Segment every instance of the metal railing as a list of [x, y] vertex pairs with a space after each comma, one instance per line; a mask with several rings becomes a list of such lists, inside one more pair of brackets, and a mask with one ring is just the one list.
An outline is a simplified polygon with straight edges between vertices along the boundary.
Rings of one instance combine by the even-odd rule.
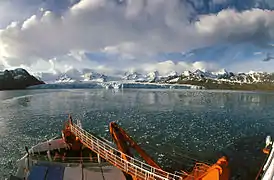
[[[35, 156], [31, 156], [29, 159], [30, 165], [32, 166], [35, 164], [54, 164], [63, 166], [68, 167], [78, 166], [77, 167], [81, 164], [85, 166], [85, 167], [89, 167], [98, 166], [98, 159], [97, 157], [87, 158], [89, 157], [84, 158], [74, 157], [67, 157], [66, 160], [54, 160], [54, 159], [51, 161], [48, 160], [47, 157]], [[100, 166], [108, 166], [111, 164], [108, 162], [100, 162]]]
[[[173, 174], [160, 169], [158, 169], [136, 159], [131, 157], [116, 149], [112, 147], [105, 142], [92, 135], [86, 131], [84, 130], [76, 124], [69, 124], [70, 129], [73, 134], [77, 137], [78, 137], [81, 142], [95, 152], [101, 157], [113, 165], [125, 172], [140, 179], [149, 180], [155, 179], [164, 180], [183, 180], [183, 177], [178, 175]], [[128, 160], [123, 159], [120, 155], [124, 155], [126, 156]]]

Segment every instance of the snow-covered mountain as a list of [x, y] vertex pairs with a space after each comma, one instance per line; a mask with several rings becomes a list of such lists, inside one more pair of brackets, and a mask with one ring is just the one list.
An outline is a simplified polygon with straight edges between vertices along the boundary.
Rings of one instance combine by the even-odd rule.
[[180, 77], [180, 81], [203, 81], [207, 79], [208, 79], [220, 82], [226, 82], [241, 83], [245, 83], [249, 84], [263, 82], [274, 82], [274, 74], [270, 73], [262, 72], [256, 72], [252, 71], [248, 73], [237, 73], [229, 72], [224, 69], [223, 70], [216, 72], [210, 72], [198, 70], [194, 71], [195, 72], [187, 71], [183, 72]]
[[74, 79], [70, 77], [66, 74], [61, 74], [63, 75], [60, 75], [58, 79], [56, 79], [55, 83], [69, 83], [76, 82], [76, 79]]
[[224, 76], [224, 77], [228, 75], [228, 72], [224, 70], [225, 71], [215, 72], [203, 71], [198, 69], [192, 72], [190, 71], [185, 71], [180, 75], [181, 79], [190, 80], [195, 80], [212, 79], [217, 79]]
[[177, 72], [173, 71], [165, 75], [159, 75], [161, 74], [157, 71], [153, 71], [145, 74], [143, 74], [136, 72], [126, 72], [123, 78], [125, 80], [130, 80], [136, 82], [164, 82], [171, 79], [178, 77]]
[[[209, 80], [215, 83], [241, 83], [250, 84], [266, 82], [267, 83], [274, 83], [274, 74], [270, 73], [260, 72], [254, 72], [252, 71], [248, 73], [236, 73], [230, 72], [224, 69], [219, 70], [214, 72], [202, 70], [198, 69], [194, 71], [185, 71], [181, 73], [174, 71], [165, 74], [161, 74], [157, 71], [153, 71], [148, 73], [142, 73], [134, 71], [124, 73], [124, 76], [108, 76], [97, 72], [91, 69], [87, 69], [79, 70], [75, 69], [71, 69], [63, 73], [57, 73], [50, 75], [50, 73], [46, 73], [40, 74], [39, 78], [46, 82], [55, 83], [70, 83], [93, 82], [101, 83], [110, 81], [131, 82], [159, 83], [173, 83], [194, 84], [191, 82], [204, 82]], [[49, 78], [54, 78], [50, 82]]]
[[158, 71], [152, 71], [154, 72], [149, 72], [149, 73], [145, 75], [147, 76], [145, 76], [147, 81], [150, 82], [155, 82], [159, 81], [161, 77]]
[[0, 90], [20, 89], [23, 89], [29, 86], [44, 84], [44, 82], [40, 80], [29, 74], [26, 70], [21, 68], [18, 68], [14, 70], [6, 70], [2, 72], [0, 72]]
[[129, 80], [137, 82], [141, 82], [146, 81], [146, 79], [145, 75], [142, 74], [137, 72], [125, 72], [124, 76], [121, 78], [124, 80]]
[[116, 78], [113, 78], [100, 73], [96, 72], [91, 69], [86, 69], [80, 70], [74, 69], [70, 69], [65, 72], [61, 73], [62, 72], [52, 73], [36, 73], [36, 75], [38, 78], [43, 80], [48, 83], [65, 83], [84, 82], [105, 82], [111, 80]]
[[92, 73], [86, 73], [83, 75], [82, 76], [84, 79], [84, 81], [102, 82], [106, 82], [108, 78], [106, 75], [94, 72], [90, 72]]

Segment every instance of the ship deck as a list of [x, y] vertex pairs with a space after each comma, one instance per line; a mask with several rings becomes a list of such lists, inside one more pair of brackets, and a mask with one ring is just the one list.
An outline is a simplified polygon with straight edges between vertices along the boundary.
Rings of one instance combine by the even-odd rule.
[[[120, 170], [113, 166], [96, 166], [92, 167], [84, 168], [80, 166], [76, 167], [67, 167], [50, 164], [46, 165], [36, 165], [31, 168], [30, 173], [28, 177], [28, 180], [89, 180], [93, 179], [100, 180], [111, 180], [115, 179], [120, 180], [125, 180], [125, 178], [123, 174]], [[20, 178], [15, 176], [11, 176], [8, 180], [23, 180]]]
[[[123, 174], [120, 170], [113, 166], [105, 166], [83, 167], [80, 166], [76, 167], [65, 167], [60, 165], [50, 164], [37, 164], [31, 168], [30, 173], [28, 177], [28, 180], [89, 180], [93, 179], [100, 180], [111, 180], [115, 179], [120, 180], [124, 180], [125, 178]], [[14, 177], [9, 179], [11, 180], [18, 180], [18, 178]]]
[[44, 142], [33, 147], [29, 151], [29, 155], [26, 154], [22, 159], [18, 161], [19, 167], [16, 176], [10, 176], [9, 180], [22, 180], [26, 178], [28, 180], [93, 180], [91, 179], [100, 180], [111, 180], [115, 179], [120, 180], [124, 180], [125, 176], [121, 170], [112, 165], [102, 158], [99, 158], [96, 153], [93, 152], [88, 148], [85, 145], [81, 144], [80, 149], [74, 150], [68, 147], [68, 146], [63, 139], [55, 139], [48, 142]]
[[[25, 178], [28, 180], [36, 179], [34, 180], [50, 180], [52, 179], [56, 180], [89, 179], [104, 180], [111, 179], [116, 180], [125, 179], [125, 176], [131, 176], [136, 177], [139, 179], [161, 179], [165, 180], [167, 179], [182, 180], [185, 175], [179, 174], [173, 174], [164, 170], [154, 167], [140, 160], [127, 155], [113, 147], [111, 143], [103, 139], [98, 138], [84, 130], [80, 126], [69, 121], [62, 133], [62, 138], [58, 139], [53, 139], [36, 145], [29, 149], [26, 147], [27, 154], [17, 162], [18, 166], [17, 177]], [[123, 155], [128, 159], [126, 160], [121, 156]]]

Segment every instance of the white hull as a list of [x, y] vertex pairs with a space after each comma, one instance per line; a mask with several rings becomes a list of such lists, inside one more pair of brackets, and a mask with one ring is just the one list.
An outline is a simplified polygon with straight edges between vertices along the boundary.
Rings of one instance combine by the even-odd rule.
[[271, 140], [270, 136], [268, 136], [266, 140], [266, 147], [269, 146], [271, 146], [270, 150], [269, 155], [266, 162], [263, 167], [262, 171], [261, 180], [274, 180], [274, 144]]
[[[17, 170], [16, 177], [23, 179], [31, 180], [33, 179], [30, 175], [33, 167], [37, 167], [37, 164], [44, 166], [42, 167], [50, 168], [50, 166], [59, 166], [63, 168], [62, 180], [86, 180], [90, 179], [103, 180], [125, 179], [123, 174], [120, 170], [115, 167], [110, 165], [109, 163], [97, 161], [85, 163], [75, 162], [55, 162], [50, 154], [50, 153], [47, 154], [47, 159], [40, 160], [32, 157], [42, 152], [49, 152], [53, 150], [58, 150], [68, 147], [64, 140], [60, 138], [61, 139], [52, 139], [48, 141], [40, 143], [36, 145], [29, 149], [29, 157], [27, 153], [21, 158], [17, 161], [17, 165], [18, 169]], [[81, 158], [77, 158], [78, 160]]]

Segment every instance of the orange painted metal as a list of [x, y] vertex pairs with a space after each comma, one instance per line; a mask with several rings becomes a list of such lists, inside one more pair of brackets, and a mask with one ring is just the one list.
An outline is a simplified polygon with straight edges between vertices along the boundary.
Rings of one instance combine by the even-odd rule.
[[[216, 163], [212, 165], [208, 165], [203, 163], [196, 163], [193, 169], [190, 173], [187, 173], [183, 171], [182, 179], [185, 180], [228, 180], [230, 175], [229, 169], [228, 166], [228, 161], [226, 157], [221, 157]], [[126, 160], [129, 161], [128, 157], [125, 154], [129, 156], [133, 157], [133, 155], [131, 151], [131, 149], [135, 149], [138, 153], [146, 162], [148, 164], [160, 170], [162, 170], [162, 168], [143, 150], [125, 131], [114, 122], [111, 122], [109, 126], [110, 133], [113, 139], [117, 146], [118, 150], [122, 152], [121, 157]], [[65, 138], [69, 136], [71, 137], [69, 130], [70, 130], [69, 125], [70, 124], [72, 124], [72, 120], [69, 116], [69, 120], [64, 129], [62, 133], [63, 135], [64, 133]], [[128, 173], [127, 178], [136, 180], [139, 178], [129, 175]]]
[[[191, 177], [192, 175], [192, 179], [197, 180], [228, 180], [230, 174], [228, 166], [228, 162], [226, 157], [221, 157], [216, 163], [210, 166], [202, 163], [197, 163], [194, 168], [190, 174]], [[190, 180], [191, 178], [187, 177], [186, 180]]]
[[[161, 167], [144, 151], [128, 134], [120, 127], [114, 122], [111, 122], [109, 127], [110, 133], [117, 146], [118, 150], [132, 157], [133, 157], [133, 155], [130, 148], [131, 148], [135, 149], [142, 158], [150, 165], [156, 168], [161, 169]], [[122, 157], [127, 160], [128, 160], [126, 156]]]
[[268, 148], [264, 148], [263, 151], [263, 153], [268, 154], [270, 153], [270, 149]]
[[[203, 163], [196, 163], [191, 173], [185, 175], [185, 180], [228, 180], [229, 176], [228, 161], [226, 157], [221, 157], [216, 163], [211, 166], [207, 165]], [[150, 165], [157, 168], [161, 169], [161, 167], [143, 150], [141, 148], [125, 131], [114, 122], [110, 122], [110, 133], [119, 150], [124, 153], [132, 157], [132, 153], [130, 151], [130, 147], [136, 150], [143, 159]], [[122, 157], [127, 161], [127, 157]]]

